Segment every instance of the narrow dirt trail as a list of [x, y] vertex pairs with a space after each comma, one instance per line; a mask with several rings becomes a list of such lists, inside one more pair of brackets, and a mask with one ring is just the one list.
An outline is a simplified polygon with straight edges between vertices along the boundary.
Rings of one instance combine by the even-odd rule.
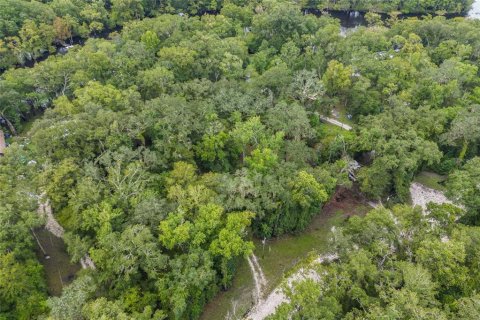
[[262, 269], [259, 264], [258, 261], [257, 257], [253, 254], [251, 256], [247, 257], [247, 260], [254, 279], [254, 290], [253, 294], [255, 298], [255, 304], [260, 304], [263, 298], [263, 295], [267, 282], [264, 274]]
[[257, 303], [260, 301], [261, 293], [260, 281], [259, 278], [260, 278], [250, 257], [247, 257], [247, 260], [251, 271], [253, 276], [254, 284], [255, 288], [254, 291], [255, 303]]
[[352, 127], [339, 121], [335, 119], [323, 116], [320, 116], [320, 119], [324, 121], [337, 126], [348, 131], [352, 130]]
[[[283, 290], [282, 286], [278, 286], [273, 292], [271, 292], [265, 300], [261, 300], [253, 307], [245, 318], [245, 320], [262, 320], [275, 312], [276, 308], [285, 302], [288, 302], [288, 299]], [[331, 261], [337, 259], [337, 255], [332, 254], [330, 255], [322, 255], [312, 262], [311, 267], [302, 268], [288, 278], [285, 283], [288, 287], [292, 286], [294, 282], [299, 281], [303, 279], [312, 279], [316, 281], [320, 281], [320, 275], [315, 272], [312, 267], [325, 261]]]
[[267, 284], [267, 281], [262, 269], [255, 254], [252, 254], [251, 258], [252, 258], [253, 265], [255, 266], [260, 278], [261, 285], [265, 288]]

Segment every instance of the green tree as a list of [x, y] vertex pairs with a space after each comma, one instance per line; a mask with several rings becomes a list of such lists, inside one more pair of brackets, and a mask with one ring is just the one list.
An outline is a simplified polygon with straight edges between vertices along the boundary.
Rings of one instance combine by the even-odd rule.
[[287, 291], [287, 296], [291, 302], [287, 303], [284, 303], [277, 308], [274, 315], [267, 317], [268, 320], [293, 319], [317, 319], [334, 320], [341, 310], [341, 306], [335, 298], [327, 296], [323, 296], [321, 286], [313, 280], [307, 280], [295, 284], [293, 289]]
[[33, 259], [29, 259], [21, 263], [16, 259], [14, 253], [0, 254], [0, 299], [1, 305], [0, 312], [0, 316], [8, 318], [26, 319], [30, 319], [38, 316], [46, 311], [45, 298], [46, 300], [46, 293], [44, 281], [42, 277], [43, 270], [41, 265]]
[[55, 34], [53, 27], [44, 23], [37, 24], [34, 20], [26, 20], [19, 32], [19, 36], [10, 39], [11, 46], [14, 53], [20, 63], [23, 64], [30, 60], [36, 60], [48, 52], [53, 52], [54, 48], [52, 44]]
[[344, 66], [341, 62], [334, 60], [329, 62], [326, 70], [322, 77], [322, 80], [325, 85], [326, 91], [329, 95], [333, 96], [343, 94], [350, 88], [352, 81], [351, 79], [353, 71], [350, 66]]
[[397, 106], [390, 108], [380, 115], [367, 117], [362, 121], [358, 141], [359, 150], [374, 150], [374, 159], [371, 166], [362, 168], [360, 174], [362, 190], [374, 197], [379, 197], [390, 191], [391, 186], [401, 200], [406, 200], [409, 195], [409, 186], [414, 174], [422, 164], [433, 164], [440, 160], [441, 154], [435, 142], [427, 139], [415, 111]]
[[247, 154], [247, 150], [260, 144], [260, 142], [264, 139], [265, 135], [265, 126], [261, 122], [259, 117], [253, 117], [244, 122], [238, 122], [233, 129], [230, 134], [236, 148], [242, 155], [242, 161], [244, 160]]
[[95, 292], [96, 286], [92, 277], [87, 275], [77, 279], [71, 284], [65, 288], [60, 297], [52, 297], [48, 300], [48, 304], [51, 310], [50, 315], [55, 319], [65, 320], [70, 319], [79, 320], [83, 319], [82, 308], [87, 302], [88, 298]]
[[480, 105], [471, 105], [473, 106], [463, 109], [453, 120], [449, 131], [443, 135], [443, 139], [448, 145], [461, 146], [460, 153], [458, 157], [459, 163], [463, 162], [464, 159], [467, 154], [469, 145], [477, 145], [480, 140], [480, 130], [478, 124], [480, 121]]
[[303, 106], [308, 107], [316, 104], [317, 101], [321, 101], [321, 99], [325, 92], [325, 89], [323, 83], [319, 78], [315, 71], [300, 70], [295, 76], [291, 85], [292, 95], [301, 102]]
[[448, 240], [446, 243], [439, 240], [426, 240], [421, 243], [416, 255], [418, 262], [430, 270], [433, 279], [439, 283], [445, 295], [449, 295], [456, 296], [457, 292], [468, 287], [466, 280], [468, 276], [468, 269], [463, 265], [465, 261], [465, 249], [464, 244], [453, 240]]
[[478, 184], [480, 177], [480, 158], [477, 157], [470, 160], [461, 168], [452, 173], [447, 182], [447, 187], [449, 195], [457, 202], [465, 206], [469, 217], [476, 225], [478, 222], [480, 211], [480, 200], [478, 196], [479, 188]]
[[193, 50], [183, 47], [166, 47], [161, 49], [158, 53], [158, 55], [162, 64], [163, 65], [174, 73], [176, 78], [180, 80], [185, 80], [189, 78], [192, 74], [193, 65], [197, 56], [197, 52]]
[[265, 121], [268, 127], [278, 132], [281, 132], [285, 134], [286, 138], [298, 141], [304, 140], [313, 137], [313, 130], [309, 121], [308, 115], [305, 109], [296, 103], [288, 104], [283, 101], [268, 110], [265, 116]]
[[240, 256], [246, 256], [250, 254], [254, 247], [252, 242], [244, 240], [246, 233], [246, 228], [250, 225], [251, 221], [255, 214], [251, 212], [246, 211], [242, 212], [233, 212], [228, 214], [226, 218], [226, 225], [218, 232], [218, 238], [213, 241], [210, 246], [210, 250], [213, 254], [221, 257], [222, 284], [226, 287], [231, 280], [233, 275], [229, 273], [228, 266], [228, 262], [234, 258]]
[[111, 18], [113, 22], [117, 25], [122, 25], [131, 20], [144, 18], [144, 11], [143, 4], [141, 0], [112, 0], [111, 14]]
[[160, 45], [160, 40], [157, 35], [157, 34], [152, 31], [148, 30], [141, 36], [141, 40], [145, 45], [147, 49], [152, 51], [156, 53], [159, 49]]

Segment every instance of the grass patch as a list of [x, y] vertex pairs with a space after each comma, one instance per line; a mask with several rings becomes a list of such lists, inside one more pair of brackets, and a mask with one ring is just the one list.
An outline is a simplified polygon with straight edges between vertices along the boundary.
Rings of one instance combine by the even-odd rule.
[[41, 249], [36, 241], [35, 251], [39, 261], [44, 267], [46, 283], [49, 295], [54, 296], [58, 296], [61, 294], [63, 287], [72, 282], [76, 274], [81, 268], [79, 263], [73, 264], [71, 262], [64, 243], [62, 239], [56, 237], [44, 228], [37, 228], [35, 231], [35, 235], [42, 247]]
[[[346, 218], [340, 210], [337, 214], [329, 216], [320, 214], [315, 217], [306, 231], [298, 235], [288, 235], [273, 239], [267, 240], [263, 246], [261, 239], [254, 239], [255, 248], [254, 252], [257, 257], [262, 268], [268, 283], [267, 291], [270, 292], [281, 283], [285, 275], [300, 262], [306, 258], [312, 252], [319, 253], [327, 250], [329, 233], [332, 226], [341, 224]], [[253, 306], [254, 299], [253, 294], [254, 285], [253, 278], [246, 259], [242, 259], [230, 289], [219, 293], [206, 307], [202, 315], [201, 319], [206, 320], [224, 320], [229, 312], [233, 311], [233, 306], [235, 303], [236, 316], [240, 318]]]
[[326, 216], [322, 214], [316, 216], [306, 231], [296, 236], [285, 236], [275, 239], [267, 240], [264, 247], [259, 239], [255, 241], [256, 248], [255, 251], [266, 277], [268, 281], [268, 291], [272, 290], [279, 285], [290, 269], [303, 260], [311, 253], [320, 253], [325, 252], [328, 248], [328, 243], [331, 227], [340, 225], [345, 219], [343, 212], [340, 211], [335, 214], [330, 216]]
[[348, 131], [340, 127], [326, 122], [323, 122], [316, 127], [317, 134], [322, 144], [328, 145], [334, 141], [339, 136], [343, 136], [346, 141], [354, 140], [355, 135], [352, 131]]
[[231, 287], [226, 291], [220, 291], [215, 298], [212, 299], [206, 306], [200, 319], [207, 320], [224, 320], [229, 312], [233, 311], [233, 306], [235, 303], [236, 315], [239, 317], [247, 312], [251, 307], [253, 303], [253, 298], [252, 294], [254, 286], [253, 278], [246, 259], [242, 259], [239, 265]]
[[446, 191], [444, 184], [446, 177], [435, 173], [426, 171], [422, 171], [414, 178], [414, 182], [420, 183], [421, 184], [429, 188], [441, 191]]

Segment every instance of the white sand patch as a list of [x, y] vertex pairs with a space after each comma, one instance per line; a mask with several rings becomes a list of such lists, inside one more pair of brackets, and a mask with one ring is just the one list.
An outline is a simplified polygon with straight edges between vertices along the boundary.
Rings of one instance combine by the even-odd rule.
[[44, 217], [46, 219], [46, 223], [45, 227], [48, 231], [54, 235], [59, 238], [63, 238], [64, 233], [64, 229], [63, 228], [58, 222], [53, 215], [51, 206], [49, 202], [49, 200], [48, 200], [44, 202], [39, 202], [38, 212], [40, 216]]
[[262, 295], [262, 290], [260, 276], [255, 267], [250, 257], [246, 257], [251, 271], [253, 276], [254, 284], [254, 290], [253, 295], [255, 298], [255, 302], [256, 304], [260, 302]]
[[437, 204], [445, 204], [443, 203], [453, 204], [444, 194], [442, 191], [437, 190], [429, 188], [419, 183], [413, 182], [410, 187], [410, 193], [412, 201], [412, 206], [420, 206], [425, 211], [427, 208], [427, 204], [431, 202]]
[[[275, 312], [276, 308], [285, 302], [288, 302], [288, 298], [283, 291], [282, 287], [280, 286], [270, 293], [266, 299], [256, 304], [251, 310], [245, 319], [252, 320], [262, 320]], [[331, 254], [333, 255], [325, 255], [321, 256], [314, 261], [312, 263], [310, 267], [302, 268], [295, 273], [286, 280], [286, 285], [290, 287], [294, 284], [292, 283], [305, 279], [312, 279], [316, 281], [320, 281], [320, 276], [314, 271], [312, 267], [325, 261], [331, 261], [337, 258], [339, 256]]]

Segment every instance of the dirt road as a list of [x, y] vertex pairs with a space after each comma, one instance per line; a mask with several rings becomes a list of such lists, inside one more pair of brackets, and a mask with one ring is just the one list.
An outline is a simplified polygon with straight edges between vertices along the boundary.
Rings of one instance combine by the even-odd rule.
[[348, 131], [352, 130], [352, 127], [339, 121], [332, 118], [326, 117], [324, 116], [320, 116], [320, 119], [331, 124], [338, 126]]

